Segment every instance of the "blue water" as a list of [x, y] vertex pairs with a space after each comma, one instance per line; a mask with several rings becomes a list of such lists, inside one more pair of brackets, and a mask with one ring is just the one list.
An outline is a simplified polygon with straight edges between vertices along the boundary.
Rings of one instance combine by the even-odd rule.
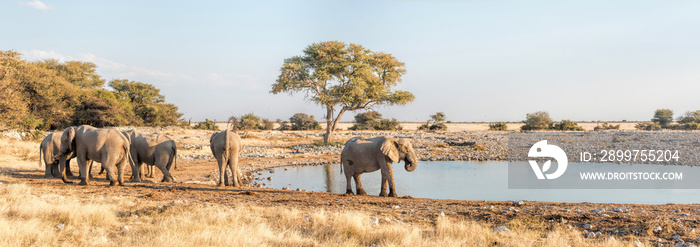
[[[661, 204], [672, 203], [683, 204], [700, 203], [700, 190], [682, 189], [570, 189], [508, 189], [508, 161], [438, 161], [432, 162], [422, 161], [414, 172], [408, 172], [403, 169], [403, 163], [394, 165], [394, 172], [397, 196], [408, 196], [420, 198], [503, 201], [518, 200], [561, 202], [633, 203], [638, 204]], [[275, 168], [273, 173], [266, 171], [256, 177], [263, 178], [272, 177], [272, 181], [264, 179], [257, 181], [263, 183], [264, 187], [280, 189], [287, 186], [290, 190], [300, 189], [321, 192], [346, 193], [346, 180], [344, 174], [340, 174], [340, 164], [328, 165]], [[369, 195], [379, 195], [381, 175], [379, 171], [363, 174], [361, 179], [365, 190]], [[353, 180], [352, 187], [355, 192]]]

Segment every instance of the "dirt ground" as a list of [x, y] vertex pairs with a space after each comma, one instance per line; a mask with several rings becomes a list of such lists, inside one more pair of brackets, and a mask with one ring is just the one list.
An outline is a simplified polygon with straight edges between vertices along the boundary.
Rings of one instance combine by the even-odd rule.
[[[563, 203], [524, 201], [475, 201], [426, 199], [407, 196], [396, 198], [372, 196], [361, 196], [315, 192], [280, 190], [255, 187], [250, 184], [240, 188], [216, 187], [213, 182], [218, 180], [218, 169], [215, 159], [210, 158], [180, 159], [176, 170], [170, 170], [177, 181], [170, 183], [160, 183], [161, 173], [156, 169], [154, 178], [148, 178], [146, 182], [136, 183], [126, 182], [124, 186], [109, 187], [104, 175], [97, 175], [99, 169], [93, 169], [90, 186], [79, 186], [77, 177], [70, 178], [76, 183], [66, 185], [58, 178], [44, 178], [43, 168], [28, 169], [4, 168], [1, 183], [25, 183], [31, 186], [36, 194], [53, 194], [88, 198], [97, 195], [118, 195], [146, 203], [162, 203], [178, 201], [227, 205], [282, 206], [307, 210], [343, 211], [349, 209], [366, 212], [385, 222], [402, 222], [418, 225], [434, 225], [438, 217], [444, 216], [456, 219], [467, 219], [494, 225], [512, 226], [517, 225], [539, 230], [566, 228], [577, 230], [584, 236], [598, 239], [611, 236], [621, 240], [640, 240], [657, 244], [700, 243], [700, 231], [695, 231], [700, 225], [700, 205], [678, 205], [674, 204], [656, 205], [589, 203]], [[300, 165], [322, 161], [334, 162], [339, 158], [334, 154], [309, 155], [299, 154], [288, 158], [245, 157], [240, 160], [242, 172], [249, 178], [256, 171], [293, 164]], [[185, 144], [192, 145], [203, 144], [203, 139], [207, 139], [210, 132], [186, 130], [172, 133], [185, 153], [199, 154], [208, 152], [208, 147], [183, 148]], [[278, 148], [287, 147], [293, 143], [308, 143], [316, 140], [307, 136], [300, 136], [296, 138], [262, 139], [258, 137], [244, 139], [244, 145], [257, 145]], [[125, 178], [130, 177], [131, 169], [125, 168]], [[77, 166], [73, 162], [72, 169], [77, 172]]]

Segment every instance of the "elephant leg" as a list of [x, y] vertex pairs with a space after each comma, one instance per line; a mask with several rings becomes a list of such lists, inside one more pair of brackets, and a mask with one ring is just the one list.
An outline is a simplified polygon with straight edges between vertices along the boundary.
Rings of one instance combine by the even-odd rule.
[[[161, 182], [170, 182], [174, 181], [174, 179], [167, 169], [167, 164], [170, 158], [166, 155], [161, 155], [157, 157], [155, 157], [155, 166], [161, 171], [163, 175], [163, 180], [162, 178]], [[151, 170], [150, 174], [151, 173], [153, 172], [152, 170], [154, 166], [149, 166]], [[149, 177], [153, 177], [152, 175]]]
[[361, 173], [356, 173], [358, 174], [353, 175], [354, 181], [355, 179], [357, 195], [364, 195], [368, 194], [364, 191], [361, 181]]
[[[103, 159], [102, 163], [106, 170], [107, 176], [110, 182], [110, 186], [112, 186], [117, 185], [118, 181], [119, 180], [123, 180], [123, 179], [122, 175], [117, 166], [118, 164], [117, 160], [112, 156], [114, 155], [110, 155], [110, 157]], [[117, 174], [114, 173], [117, 172]]]
[[88, 176], [91, 178], [95, 178], [92, 175], [93, 162], [92, 160], [88, 160], [88, 164], [87, 164], [89, 168], [88, 171]]
[[389, 197], [395, 197], [397, 196], [395, 192], [395, 184], [393, 170], [391, 167], [391, 164], [388, 164], [389, 168], [389, 175], [387, 178], [389, 185]]
[[[148, 169], [148, 176], [149, 178], [153, 178], [154, 176], [154, 166], [149, 166]], [[165, 165], [166, 167], [165, 169], [167, 169], [167, 168], [167, 160]], [[160, 170], [160, 167], [159, 168]]]
[[217, 161], [220, 174], [220, 178], [218, 183], [217, 184], [218, 188], [219, 187], [224, 185], [224, 179], [226, 179], [226, 184], [228, 183], [228, 179], [225, 173], [226, 173], [226, 170], [224, 166], [223, 165], [223, 157], [219, 157], [218, 159], [217, 157]]
[[75, 176], [74, 175], [71, 170], [70, 165], [70, 160], [72, 159], [68, 159], [66, 162], [66, 176], [71, 177]]
[[44, 178], [48, 178], [55, 177], [57, 174], [58, 176], [57, 172], [54, 171], [57, 170], [53, 167], [55, 167], [55, 162], [53, 163], [46, 163], [45, 161], [45, 173]]
[[80, 181], [79, 185], [88, 185], [89, 183], [89, 179], [87, 175], [87, 159], [85, 155], [80, 155], [80, 153], [77, 157], [77, 160], [81, 182]]
[[236, 156], [229, 158], [230, 168], [232, 171], [233, 178], [232, 179], [232, 186], [236, 187], [240, 187], [242, 185], [240, 179], [240, 172], [238, 164], [238, 157]]
[[387, 191], [386, 193], [388, 183], [387, 179], [388, 180], [386, 175], [384, 171], [382, 171], [381, 176], [381, 183], [380, 192], [379, 196], [387, 196]]
[[101, 168], [99, 173], [97, 174], [99, 175], [103, 174], [105, 171], [104, 167], [102, 166], [99, 167]]
[[130, 165], [132, 172], [131, 182], [140, 182], [142, 181], [141, 176], [142, 175], [141, 172], [142, 161], [137, 157], [139, 156], [133, 156], [132, 154], [132, 161], [134, 162], [130, 162]]
[[123, 158], [122, 162], [118, 163], [117, 165], [118, 173], [118, 177], [117, 179], [119, 186], [123, 186], [124, 184], [124, 170], [126, 166], [130, 165], [127, 156], [124, 157], [126, 158]]
[[351, 184], [352, 180], [352, 176], [347, 168], [347, 167], [343, 170], [345, 170], [346, 184], [346, 193], [344, 194], [353, 195], [355, 194], [352, 192], [352, 188]]

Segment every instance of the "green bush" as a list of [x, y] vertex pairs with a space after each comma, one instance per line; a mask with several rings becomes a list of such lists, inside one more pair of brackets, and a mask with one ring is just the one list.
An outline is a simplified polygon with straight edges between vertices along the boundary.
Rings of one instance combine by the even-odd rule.
[[678, 122], [682, 124], [689, 123], [700, 123], [700, 110], [695, 110], [697, 111], [690, 111], [686, 112], [683, 116], [679, 117]]
[[611, 130], [619, 130], [620, 126], [618, 123], [618, 125], [614, 125], [607, 123], [603, 123], [602, 125], [594, 127], [594, 131]]
[[291, 129], [294, 130], [317, 130], [321, 129], [320, 124], [315, 120], [313, 115], [308, 115], [304, 113], [296, 113], [289, 119], [291, 124]]
[[446, 131], [448, 126], [444, 123], [446, 119], [446, 115], [442, 112], [436, 112], [435, 114], [431, 115], [429, 120], [424, 124], [420, 126], [419, 126], [418, 130], [426, 130], [437, 131], [437, 130]]
[[260, 123], [261, 121], [260, 117], [257, 116], [252, 113], [248, 113], [240, 117], [239, 124], [239, 128], [242, 130], [252, 130], [261, 129]]
[[354, 130], [402, 130], [400, 123], [395, 119], [382, 119], [382, 115], [375, 111], [367, 111], [369, 112], [361, 113], [355, 115], [355, 124], [347, 129]]
[[654, 114], [654, 117], [650, 120], [653, 122], [659, 124], [662, 128], [666, 128], [670, 126], [669, 125], [673, 120], [673, 111], [669, 109], [657, 109]]
[[506, 131], [507, 129], [507, 123], [503, 122], [495, 122], [497, 123], [493, 123], [489, 124], [489, 130], [494, 131]]
[[635, 125], [635, 128], [641, 130], [661, 130], [661, 126], [657, 123], [651, 122], [643, 122]]
[[270, 130], [274, 129], [274, 123], [276, 123], [267, 119], [262, 119], [261, 122], [261, 128], [264, 130]]
[[552, 129], [556, 130], [569, 131], [583, 131], [583, 128], [581, 127], [575, 122], [568, 120], [562, 120], [561, 122], [557, 123], [552, 126]]
[[685, 123], [680, 125], [680, 128], [686, 130], [700, 130], [700, 123], [696, 122], [688, 122], [690, 123]]
[[542, 130], [551, 129], [553, 122], [549, 115], [546, 111], [537, 111], [539, 112], [530, 113], [526, 115], [526, 120], [522, 122], [526, 124], [521, 127], [522, 130]]
[[215, 122], [208, 119], [206, 119], [204, 120], [206, 121], [197, 123], [193, 128], [195, 129], [212, 130], [218, 131], [219, 129]]

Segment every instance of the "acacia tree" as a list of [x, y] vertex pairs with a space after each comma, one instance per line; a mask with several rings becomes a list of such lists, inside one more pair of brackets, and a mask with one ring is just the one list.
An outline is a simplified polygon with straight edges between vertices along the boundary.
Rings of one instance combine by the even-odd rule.
[[401, 78], [406, 72], [404, 64], [390, 54], [371, 51], [357, 44], [346, 44], [337, 40], [310, 44], [304, 51], [304, 55], [285, 59], [278, 78], [272, 86], [271, 93], [276, 94], [284, 92], [292, 94], [298, 92], [304, 92], [308, 100], [326, 108], [326, 133], [324, 137], [324, 142], [329, 143], [339, 120], [345, 112], [368, 108], [379, 105], [404, 105], [413, 101], [415, 97], [411, 92], [396, 90], [392, 91], [392, 87], [401, 82]]

